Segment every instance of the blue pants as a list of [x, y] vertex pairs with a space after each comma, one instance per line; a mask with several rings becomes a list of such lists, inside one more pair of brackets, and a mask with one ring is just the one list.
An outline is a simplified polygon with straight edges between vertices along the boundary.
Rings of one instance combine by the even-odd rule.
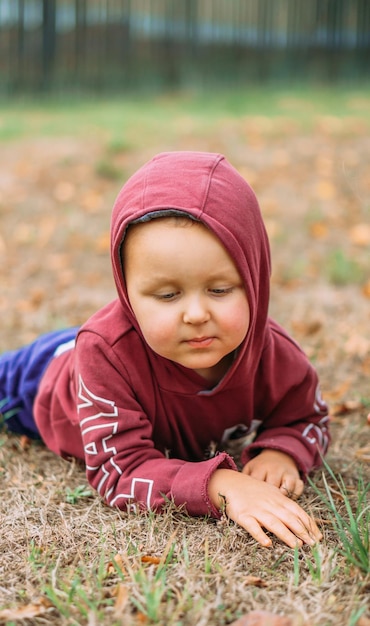
[[31, 438], [40, 438], [33, 416], [33, 406], [42, 376], [52, 358], [66, 349], [73, 347], [74, 340], [79, 328], [73, 328], [65, 330], [59, 330], [41, 336], [28, 346], [0, 355], [0, 427], [5, 424], [9, 431], [20, 434], [24, 434]]

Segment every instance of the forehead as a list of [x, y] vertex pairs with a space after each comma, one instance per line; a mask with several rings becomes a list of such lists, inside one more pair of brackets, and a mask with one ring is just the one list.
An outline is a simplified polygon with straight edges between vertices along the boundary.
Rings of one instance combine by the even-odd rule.
[[197, 225], [205, 227], [203, 223], [190, 218], [185, 215], [172, 215], [164, 216], [162, 215], [158, 217], [154, 217], [135, 222], [129, 225], [125, 237], [124, 244], [137, 233], [147, 233], [151, 231], [159, 230], [163, 227], [174, 227], [183, 228], [190, 227], [194, 225]]
[[150, 261], [152, 269], [162, 263], [181, 264], [182, 261], [200, 266], [204, 263], [208, 263], [213, 259], [216, 264], [233, 267], [237, 272], [235, 263], [217, 236], [205, 225], [201, 222], [192, 220], [185, 217], [161, 217], [150, 221], [131, 225], [128, 229], [123, 248], [123, 265], [125, 269], [132, 264], [143, 263], [146, 259]]
[[140, 246], [142, 251], [149, 247], [160, 252], [164, 243], [170, 244], [174, 240], [180, 241], [182, 239], [189, 242], [189, 247], [195, 238], [199, 241], [211, 241], [217, 246], [224, 249], [224, 247], [216, 235], [203, 223], [184, 216], [170, 216], [166, 217], [160, 217], [130, 225], [127, 230], [123, 244], [123, 255], [127, 254], [127, 252]]

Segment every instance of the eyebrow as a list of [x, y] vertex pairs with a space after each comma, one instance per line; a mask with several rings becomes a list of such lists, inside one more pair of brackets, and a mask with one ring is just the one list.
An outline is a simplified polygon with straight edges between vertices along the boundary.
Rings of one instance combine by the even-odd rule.
[[[181, 280], [175, 275], [160, 273], [162, 274], [154, 274], [146, 275], [143, 279], [142, 284], [146, 287], [152, 287], [165, 284], [168, 285], [175, 285]], [[222, 281], [231, 282], [239, 282], [243, 283], [242, 277], [238, 273], [235, 269], [232, 270], [216, 271], [205, 277], [205, 282], [209, 283]]]

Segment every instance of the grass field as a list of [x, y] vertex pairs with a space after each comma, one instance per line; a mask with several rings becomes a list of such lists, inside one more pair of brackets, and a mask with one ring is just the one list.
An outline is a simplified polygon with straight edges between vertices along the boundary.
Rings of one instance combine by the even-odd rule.
[[368, 414], [370, 410], [370, 270], [370, 91], [281, 91], [259, 90], [201, 95], [191, 93], [109, 100], [21, 101], [0, 103], [0, 314], [0, 351], [14, 348], [51, 329], [80, 323], [115, 296], [109, 257], [109, 219], [114, 198], [127, 177], [155, 153], [164, 150], [191, 149], [223, 152], [253, 186], [258, 196], [271, 241], [273, 263], [271, 313], [303, 347], [319, 371], [324, 394], [331, 406], [333, 441], [324, 470], [316, 470], [300, 502], [318, 521], [325, 537], [318, 547], [291, 550], [275, 539], [272, 549], [264, 549], [228, 520], [193, 519], [169, 505], [165, 515], [123, 513], [107, 508], [88, 487], [82, 466], [58, 459], [41, 445], [0, 432], [1, 501], [0, 624], [136, 626], [156, 624], [172, 626], [219, 626], [229, 624], [253, 610], [266, 610], [289, 619], [289, 626], [370, 626], [369, 503], [370, 457]]

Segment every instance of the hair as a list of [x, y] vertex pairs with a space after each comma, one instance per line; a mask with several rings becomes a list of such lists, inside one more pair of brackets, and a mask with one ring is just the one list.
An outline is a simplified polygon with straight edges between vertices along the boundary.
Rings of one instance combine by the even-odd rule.
[[185, 225], [189, 223], [194, 222], [202, 223], [197, 219], [193, 216], [185, 211], [174, 209], [161, 209], [149, 212], [137, 219], [132, 221], [129, 225], [128, 228], [133, 225], [144, 223], [151, 221], [154, 219], [167, 219], [171, 218], [175, 220], [178, 225]]

